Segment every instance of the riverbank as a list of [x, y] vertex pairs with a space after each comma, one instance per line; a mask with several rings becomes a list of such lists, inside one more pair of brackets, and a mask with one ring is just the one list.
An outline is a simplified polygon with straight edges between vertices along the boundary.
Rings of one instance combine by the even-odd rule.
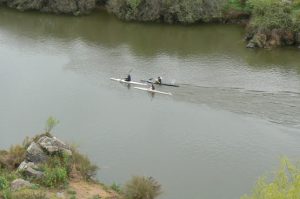
[[94, 12], [101, 12], [106, 11], [118, 17], [119, 19], [127, 21], [152, 22], [175, 24], [221, 23], [226, 23], [243, 24], [246, 28], [246, 34], [245, 38], [248, 48], [270, 48], [280, 46], [300, 46], [300, 34], [299, 30], [300, 24], [300, 3], [295, 0], [268, 0], [208, 0], [201, 1], [187, 0], [183, 1], [179, 0], [173, 2], [158, 0], [90, 0], [86, 1], [82, 0], [62, 1], [35, 1], [15, 0], [9, 1], [5, 0], [1, 0], [0, 4], [23, 11], [30, 10], [59, 14], [85, 15]]
[[96, 165], [92, 164], [88, 157], [79, 153], [77, 149], [67, 144], [50, 134], [50, 131], [60, 122], [54, 118], [49, 117], [46, 124], [45, 133], [37, 135], [32, 138], [26, 138], [21, 145], [12, 145], [9, 150], [0, 150], [0, 199], [45, 199], [68, 198], [74, 199], [78, 198], [83, 199], [96, 199], [100, 198], [111, 199], [144, 199], [149, 198], [154, 199], [161, 194], [161, 186], [153, 177], [135, 176], [122, 187], [114, 182], [110, 187], [96, 180], [96, 175], [98, 168]]
[[0, 150], [0, 198], [7, 199], [17, 199], [21, 198], [25, 199], [52, 198], [80, 198], [84, 199], [95, 198], [122, 198], [120, 194], [117, 190], [100, 183], [94, 178], [97, 170], [97, 166], [93, 165], [87, 157], [81, 154], [74, 148], [70, 146], [48, 133], [36, 136], [31, 139], [25, 139], [22, 145], [13, 145], [8, 151], [4, 150]]

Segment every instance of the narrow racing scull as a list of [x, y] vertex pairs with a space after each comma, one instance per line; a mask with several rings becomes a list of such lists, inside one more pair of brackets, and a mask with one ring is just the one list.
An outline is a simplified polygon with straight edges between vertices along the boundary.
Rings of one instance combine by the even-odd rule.
[[159, 91], [158, 90], [154, 90], [150, 88], [135, 87], [134, 88], [136, 89], [145, 91], [153, 93], [157, 93], [167, 95], [172, 95], [172, 93]]
[[160, 84], [157, 82], [149, 80], [141, 80], [141, 82], [143, 82], [153, 84], [166, 86], [179, 87], [179, 85], [166, 83], [162, 83]]
[[137, 82], [131, 81], [125, 81], [124, 79], [110, 78], [110, 80], [116, 81], [122, 83], [130, 84], [135, 85], [146, 86], [149, 84]]

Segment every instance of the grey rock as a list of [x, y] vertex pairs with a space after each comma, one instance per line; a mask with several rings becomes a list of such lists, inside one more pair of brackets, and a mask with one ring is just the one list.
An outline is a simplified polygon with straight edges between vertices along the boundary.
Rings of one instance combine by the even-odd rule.
[[39, 168], [34, 164], [36, 163], [24, 161], [19, 165], [18, 170], [23, 172], [28, 176], [36, 178], [41, 178], [43, 176], [43, 172], [36, 170]]
[[12, 182], [11, 183], [11, 189], [12, 191], [16, 191], [21, 189], [23, 188], [27, 188], [32, 187], [32, 184], [28, 181], [21, 179], [16, 179]]
[[47, 155], [42, 149], [39, 145], [34, 142], [33, 141], [27, 149], [26, 156], [26, 160], [30, 162], [39, 163], [44, 162], [48, 160], [48, 156]]
[[44, 136], [39, 139], [38, 144], [45, 150], [49, 153], [51, 154], [59, 152], [62, 152], [68, 155], [72, 155], [72, 150], [71, 152], [70, 147], [60, 140], [55, 137], [49, 138], [51, 137]]
[[65, 198], [65, 196], [63, 192], [57, 192], [56, 195], [57, 198]]
[[246, 47], [249, 48], [255, 48], [255, 44], [253, 42], [249, 42]]

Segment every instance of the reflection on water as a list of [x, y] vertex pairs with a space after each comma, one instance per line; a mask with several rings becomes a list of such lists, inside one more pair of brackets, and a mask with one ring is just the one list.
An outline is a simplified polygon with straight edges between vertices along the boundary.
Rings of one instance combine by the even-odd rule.
[[[274, 167], [280, 155], [299, 157], [300, 127], [300, 58], [298, 49], [247, 50], [243, 41], [243, 29], [237, 26], [211, 25], [175, 26], [155, 24], [123, 23], [103, 12], [83, 17], [57, 16], [32, 12], [22, 13], [0, 7], [0, 88], [1, 92], [0, 115], [0, 148], [6, 147], [40, 131], [47, 117], [51, 115], [56, 117], [62, 122], [56, 130], [57, 135], [63, 139], [77, 143], [102, 168], [98, 177], [106, 183], [118, 182], [123, 183], [133, 175], [150, 175], [158, 179], [163, 185], [165, 191], [162, 198], [179, 199], [183, 198], [234, 199], [249, 191], [258, 176]], [[140, 92], [129, 86], [110, 81], [110, 77], [122, 77], [130, 70], [134, 81], [163, 75], [163, 81], [180, 83], [180, 88], [157, 86], [158, 90], [174, 93], [173, 97]]]

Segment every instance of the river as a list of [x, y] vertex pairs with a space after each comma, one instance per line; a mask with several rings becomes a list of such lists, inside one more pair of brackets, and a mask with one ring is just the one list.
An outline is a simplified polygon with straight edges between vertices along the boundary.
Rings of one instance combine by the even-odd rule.
[[[91, 15], [82, 17], [60, 16], [30, 12], [23, 13], [0, 7], [0, 148], [8, 148], [11, 144], [20, 143], [27, 136], [32, 136], [43, 131], [46, 119], [51, 115], [60, 120], [60, 124], [55, 128], [53, 133], [60, 138], [76, 145], [100, 167], [98, 178], [108, 184], [115, 182], [123, 184], [133, 175], [146, 175], [155, 177], [163, 186], [163, 199], [201, 198], [214, 199], [237, 199], [245, 193], [250, 193], [251, 189], [258, 177], [277, 168], [280, 157], [284, 155], [293, 160], [299, 160], [300, 146], [300, 51], [294, 48], [249, 50], [245, 48], [243, 28], [235, 25], [193, 25], [189, 26], [130, 23], [122, 22], [104, 12], [98, 12]], [[109, 80], [110, 77], [125, 76], [131, 69], [134, 80], [163, 76], [163, 81], [174, 82], [182, 86], [178, 88], [158, 87], [162, 91], [172, 92], [174, 96], [152, 95]]]

